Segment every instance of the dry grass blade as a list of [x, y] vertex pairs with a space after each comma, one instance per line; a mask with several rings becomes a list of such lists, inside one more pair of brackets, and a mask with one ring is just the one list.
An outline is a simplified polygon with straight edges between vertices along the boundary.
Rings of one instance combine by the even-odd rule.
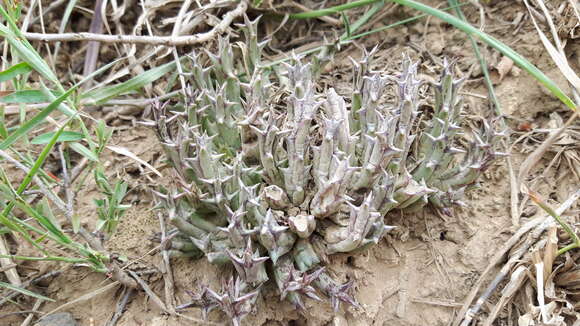
[[[161, 251], [162, 259], [161, 271], [162, 271], [164, 281], [165, 299], [165, 304], [167, 308], [171, 313], [175, 314], [174, 284], [173, 271], [172, 273], [171, 263], [168, 250], [162, 247]], [[161, 244], [166, 243], [167, 239], [166, 224], [165, 226], [164, 216], [160, 213], [157, 214], [159, 220], [160, 226]]]
[[[10, 267], [9, 269], [8, 266], [15, 266], [11, 258], [0, 258], [0, 266], [4, 271], [8, 280], [11, 284], [16, 286], [20, 286], [22, 282], [16, 268]], [[0, 255], [6, 256], [10, 255], [4, 237], [0, 234]]]
[[519, 228], [520, 222], [520, 214], [518, 205], [519, 197], [519, 190], [517, 178], [514, 171], [511, 155], [506, 158], [506, 159], [510, 181], [510, 213], [512, 221], [512, 225]]
[[[552, 32], [552, 35], [556, 44], [556, 47], [550, 42], [545, 34], [539, 26], [534, 15], [530, 15], [533, 23], [543, 44], [553, 61], [575, 90], [580, 89], [580, 79], [570, 66], [565, 55], [562, 44], [559, 38], [551, 16], [544, 3], [543, 0], [538, 0], [536, 1], [541, 8]], [[523, 0], [528, 10], [532, 10], [527, 0]]]
[[[87, 49], [84, 65], [83, 75], [87, 76], [95, 70], [97, 62], [100, 46], [100, 42], [89, 42]], [[103, 26], [103, 14], [104, 8], [102, 0], [98, 0], [95, 2], [94, 13], [89, 30], [90, 33], [101, 34]]]
[[40, 299], [36, 299], [35, 303], [32, 309], [29, 314], [23, 322], [22, 322], [21, 326], [29, 326], [32, 321], [35, 315], [39, 313], [38, 310], [44, 301]]
[[107, 148], [114, 152], [125, 156], [130, 158], [143, 165], [149, 169], [160, 177], [164, 176], [156, 169], [148, 163], [140, 158], [125, 147], [110, 145], [108, 145]]
[[[467, 297], [453, 324], [454, 326], [465, 325], [469, 325], [484, 303], [491, 295], [495, 289], [509, 273], [511, 269], [527, 251], [530, 246], [534, 243], [534, 237], [539, 237], [545, 228], [550, 226], [552, 222], [549, 215], [545, 215], [534, 219], [523, 225], [505, 244], [496, 254], [482, 273], [478, 280]], [[513, 247], [517, 245], [522, 237], [530, 232], [535, 233], [533, 237], [529, 239], [512, 254], [507, 262], [482, 294], [477, 300], [475, 305], [470, 308], [471, 304], [477, 295], [485, 280], [490, 276], [492, 271], [505, 259], [505, 255], [512, 250]], [[561, 214], [573, 205], [580, 197], [580, 189], [573, 194], [563, 203], [556, 210], [558, 214]]]
[[78, 298], [59, 306], [46, 314], [48, 315], [53, 314], [61, 310], [72, 306], [78, 303], [86, 301], [91, 299], [97, 296], [105, 293], [117, 287], [121, 282], [115, 281], [105, 286], [85, 294]]
[[[58, 31], [59, 33], [63, 33], [65, 30], [69, 22], [70, 17], [76, 4], [77, 0], [70, 0], [67, 5], [62, 16], [62, 17]], [[56, 43], [54, 47], [53, 57], [58, 58], [58, 56], [60, 49], [61, 43]], [[45, 13], [50, 9], [50, 5], [44, 12]], [[59, 1], [55, 1], [52, 3], [57, 2]]]
[[558, 253], [558, 246], [557, 227], [553, 226], [548, 230], [547, 243], [544, 250], [543, 263], [544, 261], [544, 283], [547, 281], [553, 270], [553, 265]]
[[[42, 13], [43, 16], [48, 14], [53, 11], [57, 9], [64, 4], [67, 0], [54, 0], [56, 1], [51, 1], [49, 5]], [[31, 24], [37, 24], [41, 19], [40, 15], [33, 18], [35, 19], [32, 19]]]
[[532, 254], [532, 261], [534, 265], [536, 273], [536, 289], [537, 299], [541, 314], [543, 322], [547, 324], [548, 320], [545, 302], [544, 285], [544, 278], [547, 276], [544, 274], [545, 266], [542, 260], [538, 248]]
[[10, 264], [12, 265], [8, 265], [4, 267], [1, 267], [0, 269], [0, 273], [5, 271], [9, 269], [11, 269], [17, 266], [16, 264]]
[[501, 311], [510, 301], [516, 293], [521, 287], [527, 279], [526, 270], [528, 269], [522, 265], [517, 268], [511, 275], [509, 283], [505, 287], [502, 291], [501, 297], [498, 302], [493, 308], [488, 317], [483, 324], [483, 326], [491, 326], [495, 320], [497, 316]]
[[[552, 19], [542, 0], [538, 0], [537, 2], [541, 8], [548, 23], [552, 31], [552, 35], [556, 46], [551, 43], [538, 25], [534, 15], [530, 15], [540, 38], [546, 49], [557, 66], [570, 83], [575, 95], [580, 87], [580, 78], [572, 69], [568, 63], [560, 40], [555, 29]], [[522, 191], [526, 190], [521, 188], [523, 180], [544, 154], [573, 122], [577, 118], [578, 114], [577, 110], [563, 127], [556, 132], [550, 135], [522, 164], [518, 177], [518, 188]], [[526, 0], [524, 2], [530, 12], [532, 12], [532, 8]]]
[[[177, 37], [181, 29], [181, 24], [182, 26], [184, 16], [191, 5], [192, 0], [186, 0], [182, 5], [177, 17], [174, 26], [172, 33], [172, 37]], [[179, 78], [181, 85], [183, 95], [187, 95], [185, 91], [186, 86], [183, 69], [181, 64], [179, 55], [177, 49], [177, 47], [173, 47], [172, 52], [174, 56], [175, 61], [178, 72]]]
[[523, 182], [524, 180], [529, 174], [532, 169], [549, 149], [560, 137], [567, 128], [575, 121], [579, 114], [577, 110], [566, 122], [562, 127], [553, 133], [535, 150], [531, 153], [521, 165], [520, 170], [518, 174], [518, 187], [522, 193], [527, 192], [526, 188]]

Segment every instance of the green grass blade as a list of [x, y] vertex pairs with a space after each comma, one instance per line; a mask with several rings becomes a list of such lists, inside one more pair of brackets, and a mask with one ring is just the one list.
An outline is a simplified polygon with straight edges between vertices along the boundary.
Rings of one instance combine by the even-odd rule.
[[90, 160], [94, 162], [98, 162], [99, 160], [98, 156], [92, 151], [83, 145], [77, 142], [72, 142], [69, 146], [76, 152], [80, 154]]
[[456, 17], [438, 9], [434, 8], [412, 0], [389, 0], [391, 1], [423, 12], [436, 17], [450, 24], [468, 34], [474, 36], [479, 37], [482, 41], [496, 49], [509, 58], [520, 67], [525, 70], [535, 78], [563, 103], [571, 109], [576, 111], [576, 105], [556, 84], [541, 71], [526, 59], [508, 46], [500, 41]]
[[59, 227], [52, 223], [50, 219], [43, 215], [33, 208], [26, 202], [21, 199], [17, 199], [13, 202], [15, 202], [16, 206], [21, 209], [26, 213], [33, 218], [50, 234], [49, 236], [54, 240], [58, 242], [62, 245], [69, 245], [74, 242], [64, 233], [63, 233]]
[[[412, 22], [428, 16], [428, 14], [422, 14], [415, 16], [404, 19], [391, 24], [387, 25], [368, 31], [360, 33], [344, 39], [345, 42], [356, 39], [361, 38], [368, 35], [379, 32]], [[456, 6], [452, 6], [442, 9], [444, 11], [450, 10], [456, 8], [466, 5], [467, 4], [463, 3]]]
[[[351, 24], [350, 29], [350, 33], [352, 34], [365, 24], [377, 13], [383, 8], [385, 4], [384, 1], [380, 1], [373, 4], [373, 6], [368, 10], [358, 19], [355, 22]], [[340, 39], [343, 40], [351, 36], [350, 34], [348, 37], [346, 32], [341, 35]]]
[[87, 259], [72, 258], [55, 256], [37, 257], [22, 256], [12, 255], [1, 255], [0, 253], [0, 258], [8, 258], [16, 260], [33, 261], [57, 261], [71, 263], [87, 263]]
[[[57, 108], [58, 110], [69, 117], [74, 116], [77, 112], [76, 108], [72, 108], [67, 105], [63, 102], [58, 105]], [[57, 98], [53, 92], [41, 82], [41, 90], [46, 97], [48, 98], [48, 102], [52, 102], [53, 101]], [[59, 94], [56, 95], [60, 95], [60, 92]], [[71, 102], [68, 103], [72, 103], [72, 100]]]
[[122, 83], [107, 87], [99, 88], [82, 95], [82, 98], [91, 104], [99, 104], [119, 95], [139, 89], [144, 86], [151, 83], [165, 75], [165, 74], [175, 70], [176, 64], [175, 62], [171, 62], [149, 70], [148, 71]]
[[41, 103], [45, 103], [51, 100], [45, 95], [43, 91], [39, 90], [22, 90], [20, 91], [16, 91], [6, 96], [0, 97], [0, 103], [9, 104], [24, 104]]
[[330, 15], [358, 7], [367, 5], [372, 4], [376, 2], [382, 1], [384, 0], [358, 0], [360, 1], [355, 1], [333, 7], [301, 13], [294, 14], [290, 14], [289, 17], [293, 19], [307, 19]]
[[341, 16], [343, 23], [345, 27], [345, 31], [346, 37], [350, 37], [352, 35], [351, 26], [347, 16], [347, 15], [343, 13], [345, 12], [341, 12]]
[[[47, 64], [25, 39], [19, 37], [11, 30], [6, 26], [0, 23], [0, 33], [9, 43], [18, 54], [20, 59], [27, 63], [35, 70], [47, 79], [62, 89], [57, 77]], [[0, 6], [0, 13], [5, 10]]]
[[[18, 129], [4, 140], [0, 145], [0, 149], [4, 150], [10, 146], [19, 139], [24, 136], [37, 125], [43, 122], [53, 111], [59, 107], [61, 103], [75, 91], [79, 87], [87, 81], [102, 73], [124, 58], [120, 58], [98, 69], [73, 86], [53, 101], [44, 109], [32, 118], [26, 122]], [[46, 96], [51, 94], [45, 93]]]
[[13, 291], [18, 292], [25, 295], [39, 299], [52, 302], [55, 302], [55, 300], [49, 298], [33, 292], [23, 288], [9, 284], [11, 283], [0, 282], [0, 287], [2, 288], [6, 288]]
[[[15, 195], [19, 196], [24, 192], [44, 163], [50, 152], [56, 143], [58, 138], [64, 130], [68, 123], [65, 123], [53, 136], [49, 143], [45, 146], [37, 159], [17, 189]], [[21, 226], [14, 222], [8, 217], [15, 205], [15, 201], [14, 200], [7, 204], [0, 214], [0, 223], [13, 230], [20, 233], [25, 239], [38, 248], [42, 250], [42, 249]]]
[[36, 126], [44, 121], [65, 99], [69, 97], [76, 88], [76, 86], [74, 86], [60, 96], [54, 101], [48, 105], [48, 106], [22, 125], [14, 132], [7, 137], [0, 145], [0, 149], [4, 150], [13, 144], [22, 137], [26, 136], [28, 132]]
[[[83, 134], [78, 132], [68, 131], [63, 131], [60, 136], [57, 140], [57, 142], [62, 142], [79, 141], [85, 138]], [[31, 144], [40, 145], [49, 143], [52, 138], [56, 132], [49, 132], [40, 135], [31, 140]]]
[[[64, 33], [68, 24], [71, 14], [75, 6], [76, 6], [77, 0], [72, 0], [68, 2], [68, 3], [62, 16], [61, 22], [59, 28], [58, 33]], [[58, 55], [60, 48], [61, 43], [57, 42], [55, 45], [54, 55], [52, 56], [57, 57], [58, 57]]]
[[[412, 22], [428, 16], [428, 14], [422, 14], [403, 20], [375, 29], [357, 34], [347, 37], [346, 33], [343, 33], [340, 38], [340, 44], [346, 44], [350, 41], [356, 39], [375, 33], [396, 27], [397, 26]], [[378, 2], [354, 23], [351, 25], [351, 33], [357, 30], [381, 9], [384, 4], [382, 2]], [[292, 59], [292, 55], [288, 57], [263, 64], [263, 67], [271, 67]], [[324, 47], [322, 46], [314, 48], [299, 53], [300, 56], [305, 56], [319, 51]], [[456, 7], [451, 7], [445, 8], [442, 10], [449, 10]], [[460, 7], [467, 4], [463, 3], [458, 5]]]
[[32, 69], [29, 64], [25, 62], [21, 62], [1, 72], [0, 73], [0, 82], [2, 82], [10, 80], [21, 74], [27, 73], [31, 71], [32, 71]]
[[545, 200], [541, 198], [539, 194], [529, 189], [528, 195], [532, 201], [548, 214], [553, 217], [556, 221], [565, 231], [573, 241], [573, 245], [563, 248], [558, 251], [558, 255], [562, 254], [569, 250], [580, 246], [580, 237], [576, 233], [572, 227], [557, 213], [555, 209], [545, 202]]
[[[486, 59], [482, 54], [477, 43], [476, 39], [471, 35], [467, 35], [473, 48], [476, 59], [478, 60], [484, 77], [484, 81], [486, 86], [488, 90], [489, 98], [495, 110], [496, 116], [501, 116], [502, 112], [501, 105], [495, 93], [495, 91], [490, 75]], [[459, 4], [457, 0], [447, 0], [451, 6], [455, 6], [455, 11], [457, 16], [463, 21], [469, 23], [463, 13], [462, 9], [458, 6]]]
[[[19, 197], [26, 189], [31, 182], [33, 178], [39, 170], [44, 163], [50, 152], [52, 150], [68, 123], [65, 123], [52, 137], [48, 143], [43, 149], [36, 160], [34, 164], [26, 175], [18, 188], [17, 187], [16, 193]], [[7, 215], [10, 211], [7, 206], [2, 214]]]

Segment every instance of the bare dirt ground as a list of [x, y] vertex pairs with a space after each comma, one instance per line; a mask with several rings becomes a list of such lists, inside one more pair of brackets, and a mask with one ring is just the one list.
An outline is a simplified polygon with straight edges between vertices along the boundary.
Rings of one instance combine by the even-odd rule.
[[[339, 280], [356, 279], [356, 298], [362, 307], [342, 309], [337, 316], [328, 304], [309, 301], [305, 314], [300, 314], [288, 303], [282, 302], [269, 290], [258, 302], [259, 310], [244, 319], [243, 325], [450, 325], [468, 292], [493, 255], [515, 230], [510, 215], [510, 177], [506, 160], [500, 158], [485, 174], [480, 187], [466, 195], [467, 208], [455, 208], [453, 217], [438, 216], [428, 209], [415, 215], [389, 214], [386, 222], [399, 228], [377, 246], [357, 255], [334, 255], [328, 268]], [[472, 69], [463, 92], [470, 114], [481, 115], [488, 110], [487, 101], [481, 98], [487, 94], [480, 72], [465, 34], [435, 19], [424, 19], [361, 39], [356, 45], [367, 48], [380, 44], [375, 65], [390, 70], [397, 69], [403, 52], [420, 61], [422, 73], [433, 76], [443, 57], [458, 59], [458, 69], [466, 73]], [[513, 148], [511, 158], [516, 169], [530, 151], [545, 138], [545, 133], [533, 131], [552, 127], [557, 121], [556, 115], [564, 119], [571, 114], [532, 78], [516, 67], [496, 70], [496, 90], [509, 125], [514, 131], [508, 141], [512, 144], [525, 135]], [[160, 229], [156, 213], [151, 211], [152, 199], [147, 187], [170, 182], [150, 175], [153, 181], [143, 177], [148, 171], [125, 158], [109, 154], [109, 172], [129, 181], [132, 188], [129, 198], [135, 206], [125, 215], [116, 235], [108, 241], [108, 249], [127, 257], [132, 269], [159, 269], [161, 259], [151, 238]], [[74, 300], [112, 283], [106, 276], [93, 273], [86, 269], [68, 266], [61, 275], [33, 289], [57, 300], [43, 305], [41, 309], [45, 313], [69, 302], [62, 310], [71, 312], [81, 325], [104, 325], [111, 318], [120, 295], [119, 287], [114, 287], [88, 300], [74, 303]], [[544, 50], [529, 19], [512, 23], [526, 8], [518, 1], [493, 1], [485, 7], [488, 13], [485, 30], [522, 54], [563, 87], [567, 84]], [[536, 189], [554, 202], [563, 202], [578, 186], [578, 179], [572, 172], [569, 162], [561, 157], [552, 163], [556, 153], [549, 152], [534, 173]], [[109, 122], [118, 126], [112, 142], [132, 149], [139, 157], [156, 167], [166, 176], [170, 176], [169, 168], [163, 165], [163, 155], [152, 130], [126, 119], [116, 118]], [[202, 284], [219, 284], [220, 270], [202, 260], [174, 259], [172, 263], [177, 304], [189, 300], [185, 290], [195, 290]], [[167, 316], [141, 292], [133, 298], [117, 325], [192, 325], [197, 323], [187, 319]], [[343, 48], [325, 70], [322, 82], [338, 89], [339, 93], [348, 94], [350, 85], [350, 72], [348, 56], [358, 56], [361, 52], [352, 45]], [[95, 193], [94, 185], [89, 184], [78, 199], [86, 223], [91, 224], [96, 215], [92, 199]], [[29, 263], [20, 265], [19, 272], [24, 277], [63, 267], [55, 263], [34, 264]], [[408, 17], [412, 12], [406, 9], [391, 9], [375, 27]], [[570, 60], [576, 70], [580, 71], [580, 43], [570, 40], [568, 53], [577, 53]], [[3, 306], [0, 313], [29, 309], [32, 300], [20, 298], [17, 304]], [[163, 281], [155, 273], [147, 278], [152, 290], [163, 297]], [[497, 67], [503, 57], [484, 47], [490, 66]], [[3, 317], [1, 325], [19, 325], [25, 315]], [[541, 214], [531, 202], [523, 208], [525, 219]], [[311, 25], [313, 35], [319, 35], [327, 26], [319, 21]], [[476, 9], [465, 7], [466, 16], [473, 22], [479, 18]], [[224, 323], [224, 316], [215, 312], [210, 315], [210, 322]], [[198, 309], [191, 309], [184, 314], [194, 318], [202, 318]], [[496, 325], [507, 325], [506, 312], [497, 320]], [[287, 32], [304, 35], [299, 26]], [[445, 1], [428, 1], [433, 5], [447, 6]], [[285, 38], [272, 41], [277, 46], [283, 46]], [[21, 248], [17, 254], [26, 254], [26, 248]], [[578, 205], [570, 211], [578, 213]], [[578, 149], [568, 149], [578, 154]]]

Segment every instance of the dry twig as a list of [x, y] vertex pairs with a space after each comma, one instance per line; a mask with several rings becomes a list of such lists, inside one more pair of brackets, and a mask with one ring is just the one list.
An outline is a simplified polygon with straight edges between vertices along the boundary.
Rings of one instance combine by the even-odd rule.
[[[16, 286], [21, 286], [21, 281], [18, 273], [14, 267], [7, 268], [14, 265], [13, 261], [9, 258], [0, 258], [0, 268], [4, 269], [4, 271], [10, 283]], [[5, 256], [9, 256], [10, 254], [4, 238], [1, 234], [0, 237], [0, 254]]]
[[136, 291], [135, 289], [128, 288], [124, 288], [124, 292], [122, 296], [117, 303], [115, 312], [111, 318], [106, 324], [105, 326], [115, 326], [123, 314], [126, 308], [126, 307], [130, 300], [132, 298]]
[[153, 302], [163, 311], [167, 313], [170, 313], [167, 308], [165, 304], [152, 290], [147, 283], [138, 276], [135, 272], [129, 270], [129, 274], [138, 282], [141, 287]]
[[44, 301], [44, 300], [40, 299], [36, 299], [32, 309], [29, 314], [25, 319], [20, 326], [29, 326], [32, 321], [36, 313], [37, 314], [38, 314], [38, 310]]
[[[161, 253], [163, 261], [162, 268], [162, 274], [164, 279], [165, 299], [165, 304], [170, 312], [175, 313], [174, 285], [174, 281], [168, 249], [162, 249]], [[161, 248], [166, 247], [163, 245], [167, 240], [167, 235], [165, 222], [162, 214], [160, 212], [158, 215], [160, 225], [161, 233]]]
[[92, 33], [69, 33], [53, 34], [31, 33], [24, 33], [23, 35], [26, 39], [34, 41], [51, 42], [93, 41], [107, 43], [149, 44], [150, 45], [176, 46], [191, 45], [203, 43], [214, 39], [218, 34], [222, 34], [231, 24], [235, 18], [242, 16], [246, 11], [248, 7], [247, 1], [241, 1], [236, 8], [225, 14], [221, 22], [208, 32], [185, 36], [149, 36], [127, 35], [111, 35]]

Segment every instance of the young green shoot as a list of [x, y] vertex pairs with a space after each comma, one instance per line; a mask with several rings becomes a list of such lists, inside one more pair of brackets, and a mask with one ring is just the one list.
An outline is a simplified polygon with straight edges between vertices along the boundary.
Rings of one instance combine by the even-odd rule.
[[557, 255], [563, 254], [571, 250], [576, 248], [580, 248], [580, 237], [574, 231], [570, 225], [547, 203], [543, 200], [539, 194], [531, 190], [528, 190], [528, 194], [531, 199], [535, 203], [543, 210], [548, 214], [554, 218], [554, 219], [570, 237], [572, 239], [572, 243], [558, 250]]

